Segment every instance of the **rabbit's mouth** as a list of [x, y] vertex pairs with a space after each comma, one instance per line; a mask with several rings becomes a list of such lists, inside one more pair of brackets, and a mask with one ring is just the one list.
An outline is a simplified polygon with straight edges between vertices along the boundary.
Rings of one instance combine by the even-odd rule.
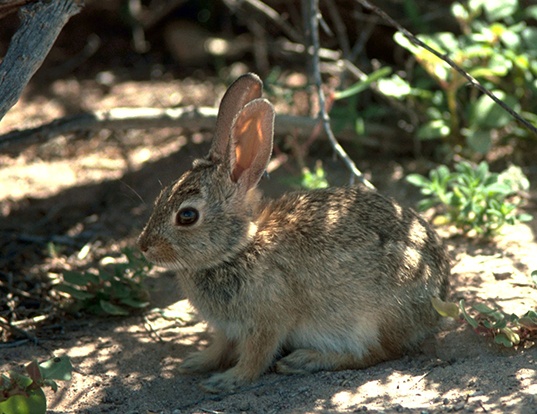
[[166, 258], [168, 257], [163, 257], [156, 254], [149, 250], [143, 253], [146, 259], [155, 265], [161, 267], [172, 270], [183, 270], [188, 267], [186, 263], [176, 257], [177, 256]]
[[158, 246], [154, 245], [147, 245], [139, 242], [139, 246], [142, 253], [147, 260], [155, 265], [173, 270], [178, 269], [184, 269], [185, 265], [179, 258], [173, 247], [162, 243]]

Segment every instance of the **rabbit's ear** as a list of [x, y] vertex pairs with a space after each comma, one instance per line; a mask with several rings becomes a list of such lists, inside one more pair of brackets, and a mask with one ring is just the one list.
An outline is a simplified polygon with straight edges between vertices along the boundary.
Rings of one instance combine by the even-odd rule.
[[256, 99], [245, 106], [235, 119], [231, 131], [231, 142], [229, 158], [231, 179], [239, 184], [245, 191], [257, 185], [267, 166], [272, 152], [274, 124], [274, 110], [272, 104], [268, 101], [264, 99]]
[[249, 102], [257, 98], [260, 98], [262, 94], [262, 82], [256, 74], [249, 73], [240, 77], [228, 88], [221, 101], [216, 122], [215, 136], [209, 154], [209, 158], [214, 162], [226, 159], [227, 154], [231, 129], [234, 120], [243, 107]]

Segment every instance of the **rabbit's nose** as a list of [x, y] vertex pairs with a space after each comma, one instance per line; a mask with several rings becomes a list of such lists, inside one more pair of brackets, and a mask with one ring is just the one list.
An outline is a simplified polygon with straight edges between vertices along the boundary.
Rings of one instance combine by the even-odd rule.
[[137, 243], [138, 247], [142, 253], [146, 253], [149, 249], [148, 243], [147, 242], [147, 238], [144, 238], [142, 233], [142, 235], [138, 238]]

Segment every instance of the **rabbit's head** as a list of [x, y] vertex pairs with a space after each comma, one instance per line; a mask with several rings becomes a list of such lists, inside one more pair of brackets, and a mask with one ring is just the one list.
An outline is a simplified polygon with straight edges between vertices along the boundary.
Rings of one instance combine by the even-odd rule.
[[185, 173], [174, 183], [162, 191], [156, 202], [153, 213], [138, 240], [139, 247], [147, 258], [154, 263], [171, 268], [195, 270], [210, 267], [231, 257], [246, 245], [255, 232], [252, 218], [258, 207], [260, 197], [256, 187], [267, 166], [272, 150], [274, 115], [273, 106], [266, 100], [261, 98], [262, 82], [255, 74], [246, 74], [238, 79], [229, 87], [220, 104], [215, 135], [208, 155], [203, 159], [195, 160], [191, 169]]

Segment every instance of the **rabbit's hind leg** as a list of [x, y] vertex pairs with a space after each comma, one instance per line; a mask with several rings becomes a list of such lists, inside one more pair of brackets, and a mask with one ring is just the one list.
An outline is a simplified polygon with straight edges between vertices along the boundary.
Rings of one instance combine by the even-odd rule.
[[306, 349], [302, 348], [294, 351], [290, 354], [278, 361], [276, 365], [276, 371], [283, 374], [300, 374], [311, 373], [319, 371], [332, 371], [352, 369], [362, 369], [373, 365], [385, 360], [390, 359], [385, 352], [379, 349], [377, 352], [370, 352], [363, 356], [359, 357], [351, 353], [323, 352], [312, 349]]

